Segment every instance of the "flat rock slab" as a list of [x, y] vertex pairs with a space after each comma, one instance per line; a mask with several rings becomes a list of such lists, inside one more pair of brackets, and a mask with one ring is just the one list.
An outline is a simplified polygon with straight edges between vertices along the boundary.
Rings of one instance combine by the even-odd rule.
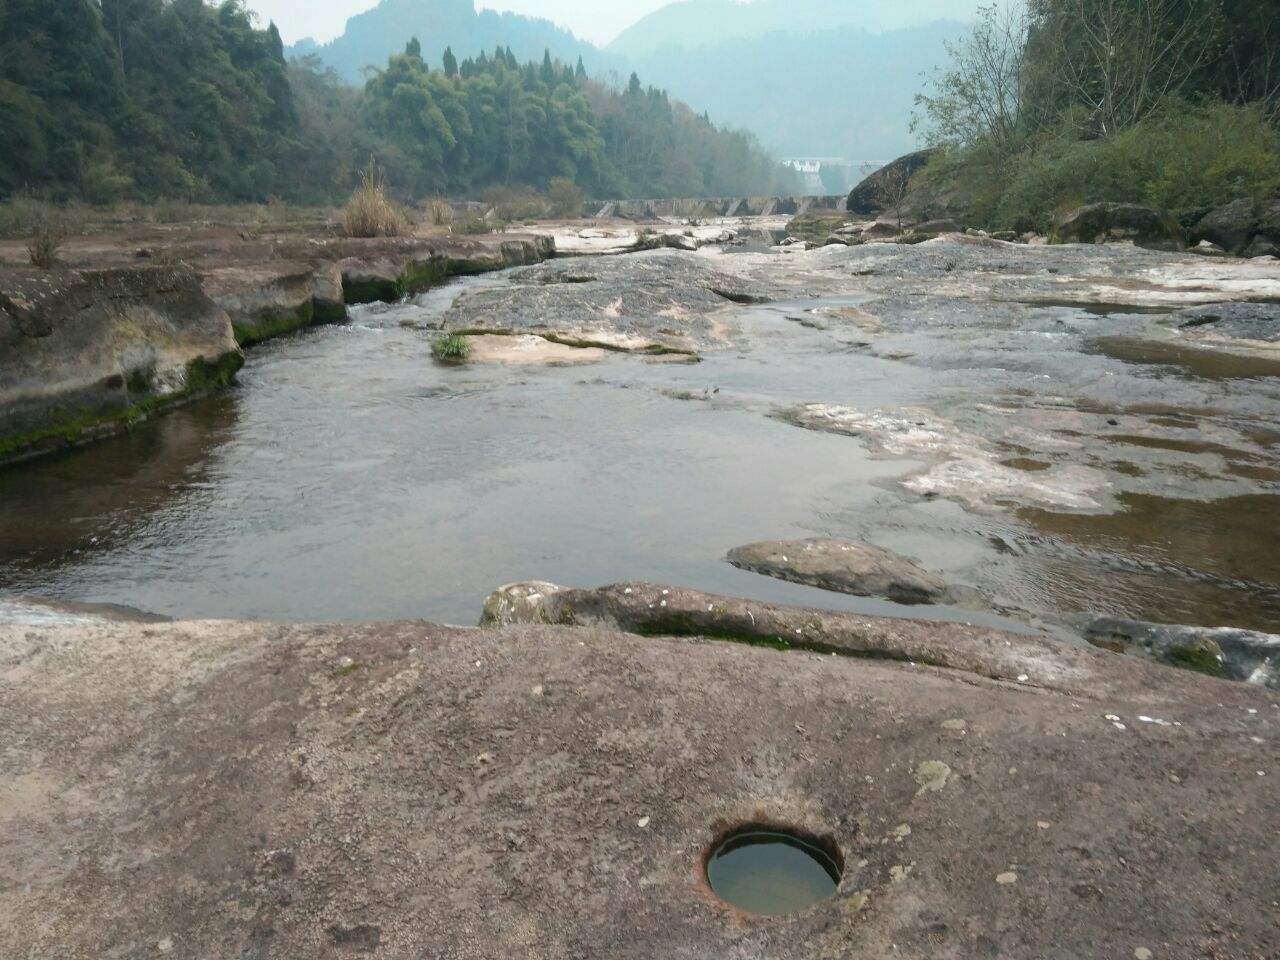
[[[410, 623], [361, 627], [108, 623], [51, 628], [0, 626], [0, 864], [0, 941], [10, 958], [442, 958], [1051, 958], [1116, 956], [1272, 958], [1280, 947], [1275, 901], [1280, 793], [1280, 713], [1273, 694], [1117, 658], [1104, 694], [1069, 695], [955, 671], [716, 642], [644, 638], [594, 626], [465, 630]], [[708, 889], [701, 866], [708, 847], [735, 825], [756, 821], [797, 825], [831, 839], [844, 855], [845, 874], [837, 896], [791, 919], [750, 918], [723, 905]]]
[[947, 583], [906, 558], [883, 549], [854, 541], [817, 538], [797, 541], [774, 541], [753, 544], [731, 550], [727, 556], [729, 562], [739, 568], [784, 580], [857, 596], [875, 596], [912, 604], [950, 603], [950, 589]]
[[639, 352], [661, 351], [691, 353], [725, 346], [730, 333], [727, 319], [716, 316], [736, 304], [765, 300], [772, 291], [761, 283], [749, 281], [716, 266], [711, 259], [665, 250], [629, 256], [552, 262], [513, 273], [511, 286], [465, 291], [444, 316], [444, 329], [457, 332], [497, 332], [549, 336], [574, 345], [603, 345], [611, 349]]
[[599, 348], [580, 348], [552, 342], [534, 335], [478, 335], [465, 338], [469, 348], [468, 360], [475, 362], [521, 365], [562, 365], [598, 362], [607, 358], [608, 352]]

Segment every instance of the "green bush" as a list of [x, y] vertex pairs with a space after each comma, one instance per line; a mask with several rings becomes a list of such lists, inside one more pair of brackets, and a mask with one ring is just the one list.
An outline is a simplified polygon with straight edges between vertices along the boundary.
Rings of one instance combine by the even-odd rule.
[[1268, 122], [1260, 107], [1210, 103], [1194, 105], [1172, 99], [1150, 118], [1106, 139], [1082, 139], [1074, 119], [1067, 115], [1058, 129], [1041, 136], [1010, 157], [989, 144], [979, 144], [966, 150], [945, 152], [932, 162], [919, 188], [937, 192], [946, 183], [957, 185], [968, 198], [970, 219], [993, 228], [1047, 231], [1055, 214], [1089, 203], [1106, 201], [1145, 204], [1176, 212], [1224, 204], [1243, 197], [1259, 197], [1280, 189], [1280, 132]]

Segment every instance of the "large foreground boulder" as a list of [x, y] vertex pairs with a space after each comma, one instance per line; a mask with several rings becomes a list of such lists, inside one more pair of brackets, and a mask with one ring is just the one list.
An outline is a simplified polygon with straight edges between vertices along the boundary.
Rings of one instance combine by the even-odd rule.
[[907, 188], [914, 176], [925, 168], [934, 154], [933, 150], [922, 150], [898, 158], [866, 178], [850, 192], [845, 208], [851, 213], [866, 216], [872, 216], [898, 204], [906, 194]]
[[[0, 955], [16, 958], [310, 960], [460, 958], [758, 958], [762, 960], [980, 958], [1217, 957], [1259, 960], [1276, 956], [1280, 714], [1267, 693], [1083, 648], [1062, 660], [1013, 636], [990, 634], [1013, 676], [727, 643], [637, 636], [599, 625], [466, 630], [417, 623], [368, 626], [94, 623], [52, 627], [0, 626], [0, 843]], [[710, 890], [703, 863], [717, 841], [744, 824], [796, 827], [821, 838], [843, 867], [835, 896], [789, 918], [753, 917], [726, 906]], [[987, 642], [965, 628], [919, 625], [957, 655]], [[843, 629], [892, 641], [883, 623], [846, 616]]]
[[1148, 249], [1178, 251], [1185, 249], [1185, 239], [1175, 218], [1165, 211], [1133, 204], [1095, 203], [1075, 210], [1058, 218], [1050, 238], [1051, 242], [1061, 244], [1080, 243], [1093, 244], [1127, 241]]
[[228, 314], [206, 295], [196, 274], [185, 267], [147, 267], [46, 272], [21, 270], [0, 272], [0, 464], [75, 445], [122, 430], [148, 414], [194, 396], [227, 386], [243, 362]]

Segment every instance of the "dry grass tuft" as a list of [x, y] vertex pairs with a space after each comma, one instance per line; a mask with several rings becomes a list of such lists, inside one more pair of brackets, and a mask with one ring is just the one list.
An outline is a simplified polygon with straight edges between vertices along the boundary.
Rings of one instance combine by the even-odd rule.
[[431, 201], [429, 208], [430, 218], [433, 225], [438, 226], [445, 226], [450, 224], [453, 219], [454, 213], [452, 207], [447, 202], [438, 198]]
[[376, 161], [371, 157], [369, 167], [361, 173], [361, 182], [344, 210], [344, 225], [347, 236], [358, 238], [389, 237], [405, 236], [408, 232], [408, 223], [386, 195], [383, 179], [376, 166]]

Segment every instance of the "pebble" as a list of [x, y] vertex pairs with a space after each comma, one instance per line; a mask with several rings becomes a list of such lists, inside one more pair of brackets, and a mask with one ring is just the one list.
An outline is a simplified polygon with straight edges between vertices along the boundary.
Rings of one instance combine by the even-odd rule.
[[998, 885], [1010, 885], [1015, 884], [1018, 880], [1018, 875], [1014, 872], [1010, 871], [997, 876], [996, 881]]
[[1037, 825], [1040, 830], [1046, 831], [1050, 829], [1052, 825], [1050, 822], [1044, 821], [1039, 821]]
[[1144, 947], [1139, 947], [1134, 952], [1134, 956], [1135, 960], [1153, 960], [1153, 955], [1152, 951]]
[[951, 719], [943, 722], [942, 727], [947, 730], [954, 731], [965, 731], [967, 724], [964, 719]]
[[651, 818], [648, 816], [643, 817], [637, 822], [637, 826], [642, 829], [647, 828], [651, 822]]

